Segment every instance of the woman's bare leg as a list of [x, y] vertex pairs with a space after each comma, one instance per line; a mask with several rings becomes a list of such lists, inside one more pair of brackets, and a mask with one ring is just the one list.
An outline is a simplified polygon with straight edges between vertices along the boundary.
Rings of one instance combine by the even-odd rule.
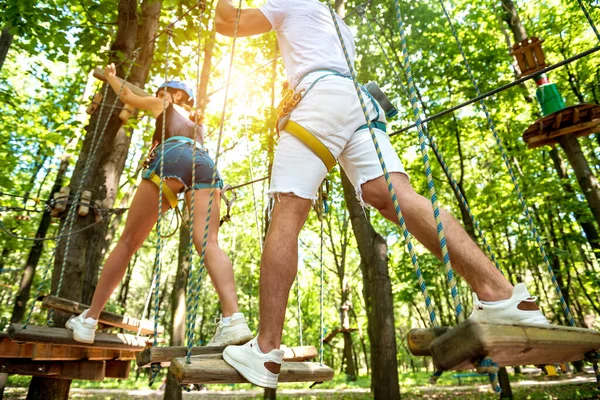
[[[211, 216], [209, 230], [209, 234], [207, 239], [205, 257], [205, 264], [219, 298], [221, 304], [223, 317], [228, 317], [239, 311], [236, 288], [232, 263], [228, 256], [220, 247], [218, 241], [218, 234], [220, 218], [220, 189], [214, 189], [214, 200], [212, 204]], [[211, 189], [197, 189], [194, 195], [194, 243], [198, 252], [201, 251], [205, 228], [209, 197]], [[191, 199], [191, 192], [187, 192], [186, 199], [190, 205]]]
[[[129, 262], [134, 253], [141, 247], [157, 220], [158, 198], [159, 189], [153, 182], [143, 179], [137, 190], [129, 209], [124, 230], [116, 246], [110, 254], [104, 265], [90, 307], [85, 317], [97, 319], [105, 305], [125, 274]], [[176, 179], [166, 179], [165, 181], [175, 194], [184, 186]], [[164, 197], [163, 202], [163, 213], [169, 209], [169, 202]]]

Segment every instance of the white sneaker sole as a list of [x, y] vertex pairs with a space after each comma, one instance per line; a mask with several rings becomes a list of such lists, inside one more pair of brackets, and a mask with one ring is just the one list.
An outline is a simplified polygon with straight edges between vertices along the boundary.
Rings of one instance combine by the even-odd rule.
[[95, 338], [95, 330], [91, 335], [89, 334], [82, 334], [78, 331], [76, 326], [69, 319], [65, 325], [65, 327], [73, 331], [73, 339], [78, 342], [82, 343], [91, 344], [94, 342]]
[[251, 340], [254, 336], [252, 333], [242, 333], [232, 337], [232, 338], [226, 341], [217, 343], [217, 344], [210, 343], [205, 346], [209, 347], [218, 347], [232, 345], [241, 345], [246, 343]]
[[270, 378], [239, 362], [228, 355], [225, 350], [223, 353], [223, 359], [239, 373], [246, 379], [251, 383], [259, 387], [275, 389], [277, 388], [277, 380]]

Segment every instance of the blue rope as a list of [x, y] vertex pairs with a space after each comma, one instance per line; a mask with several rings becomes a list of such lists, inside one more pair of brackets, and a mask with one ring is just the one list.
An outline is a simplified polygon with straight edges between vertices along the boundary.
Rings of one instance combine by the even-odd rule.
[[437, 226], [437, 231], [446, 271], [446, 276], [452, 297], [458, 322], [463, 320], [464, 316], [459, 294], [447, 247], [447, 242], [444, 234], [439, 205], [431, 170], [420, 114], [420, 110], [417, 99], [416, 92], [416, 88], [414, 84], [408, 52], [406, 44], [406, 38], [398, 1], [396, 0], [395, 3], [396, 16], [400, 33], [403, 56], [403, 60], [408, 82], [410, 101], [413, 111], [413, 116], [417, 126], [420, 148], [425, 168], [430, 196], [434, 211], [434, 215]]
[[209, 196], [206, 219], [202, 244], [200, 254], [199, 266], [194, 293], [194, 303], [192, 312], [188, 322], [187, 348], [186, 363], [190, 364], [191, 351], [193, 346], [195, 325], [199, 304], [200, 290], [200, 286], [205, 265], [205, 255], [211, 217], [212, 206], [214, 199], [215, 186], [219, 156], [224, 128], [225, 116], [229, 91], [229, 85], [233, 68], [233, 64], [235, 52], [235, 48], [241, 10], [242, 0], [240, 0], [237, 12], [234, 30], [232, 48], [227, 79], [227, 85], [225, 92], [218, 138], [216, 154], [213, 173], [211, 181], [211, 188]]
[[396, 214], [405, 239], [407, 243], [407, 246], [418, 281], [421, 292], [424, 297], [430, 321], [433, 326], [439, 326], [437, 322], [432, 300], [428, 293], [426, 284], [423, 278], [414, 248], [412, 237], [408, 231], [393, 185], [379, 146], [362, 94], [362, 90], [357, 81], [356, 74], [337, 21], [331, 0], [327, 2], [334, 25], [343, 50], [348, 67], [364, 114], [380, 163], [395, 209]]
[[[166, 138], [166, 124], [167, 94], [165, 87], [163, 95], [162, 127], [161, 132], [161, 149], [159, 169], [160, 169], [160, 176], [158, 204], [158, 216], [156, 226], [157, 237], [154, 267], [154, 278], [155, 283], [154, 292], [154, 319], [153, 348], [158, 344], [159, 299], [162, 262], [162, 254], [163, 242], [161, 233], [161, 229], [163, 214], [163, 196], [165, 147], [164, 145]], [[172, 35], [172, 31], [168, 28], [167, 32], [165, 52], [165, 82], [169, 81], [168, 77], [169, 59], [169, 46]], [[149, 386], [152, 386], [161, 368], [161, 364], [151, 364], [151, 374], [149, 380]]]
[[[451, 184], [468, 214], [475, 228], [476, 235], [480, 237], [483, 243], [486, 253], [494, 263], [497, 269], [500, 270], [500, 266], [490, 245], [487, 241], [486, 237], [470, 207], [466, 199], [462, 190], [453, 177], [451, 172], [443, 157], [441, 152], [435, 142], [435, 140], [428, 130], [428, 126], [422, 123], [423, 131], [442, 168], [448, 177]], [[370, 22], [363, 11], [361, 15], [367, 23], [368, 26], [390, 68], [396, 77], [396, 79], [407, 99], [411, 99], [407, 89], [403, 83], [397, 70], [389, 57]], [[423, 100], [419, 99], [420, 102], [424, 112]]]
[[[502, 143], [501, 139], [496, 129], [488, 109], [484, 101], [480, 100], [479, 102], [488, 122], [489, 128], [492, 132], [498, 147], [509, 173], [518, 196], [518, 199], [522, 207], [529, 224], [531, 233], [537, 244], [553, 283], [561, 304], [570, 326], [575, 326], [575, 321], [567, 305], [548, 258], [543, 244], [526, 202], [520, 189], [515, 175], [510, 164], [510, 162]], [[472, 69], [467, 59], [456, 29], [452, 21], [444, 4], [443, 0], [439, 0], [440, 5], [449, 24], [468, 73], [477, 95], [480, 96], [481, 92], [478, 86]]]
[[[33, 300], [23, 327], [26, 328], [29, 323], [32, 316], [35, 305], [35, 299], [37, 299], [46, 280], [49, 271], [59, 249], [65, 228], [67, 231], [65, 248], [61, 263], [58, 286], [55, 293], [59, 296], [61, 291], [64, 279], [66, 262], [69, 253], [73, 228], [75, 220], [76, 208], [74, 205], [79, 203], [83, 189], [84, 183], [86, 180], [93, 160], [111, 119], [120, 95], [122, 91], [139, 54], [138, 49], [132, 53], [132, 61], [129, 66], [120, 88], [110, 108], [109, 112], [102, 129], [98, 135], [99, 120], [102, 116], [106, 101], [109, 86], [107, 83], [104, 88], [103, 99], [101, 103], [91, 142], [90, 152], [86, 160], [83, 172], [78, 184], [77, 190], [72, 205], [69, 210], [65, 222], [60, 230], [55, 248], [45, 269], [43, 276]], [[50, 309], [47, 325], [53, 325], [54, 309]]]
[[600, 34], [594, 22], [583, 3], [582, 0], [578, 0], [578, 3], [588, 22], [595, 34], [599, 41], [600, 41]]

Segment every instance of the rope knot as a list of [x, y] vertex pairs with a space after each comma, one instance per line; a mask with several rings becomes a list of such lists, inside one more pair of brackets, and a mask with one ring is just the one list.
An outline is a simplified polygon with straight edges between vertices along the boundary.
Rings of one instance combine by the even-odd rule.
[[476, 369], [478, 373], [483, 374], [497, 374], [499, 370], [499, 368], [498, 364], [494, 363], [490, 358], [485, 358], [476, 364]]

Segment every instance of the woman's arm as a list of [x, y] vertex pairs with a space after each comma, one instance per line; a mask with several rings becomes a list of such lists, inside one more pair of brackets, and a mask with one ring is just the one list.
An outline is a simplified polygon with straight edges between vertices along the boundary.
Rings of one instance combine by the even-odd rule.
[[[259, 9], [242, 9], [238, 26], [237, 35], [239, 37], [257, 35], [271, 31], [271, 23]], [[216, 16], [215, 20], [217, 33], [227, 36], [234, 36], [235, 24], [238, 10], [231, 2], [231, 0], [219, 0], [216, 10]]]
[[126, 86], [122, 85], [122, 83], [116, 76], [116, 69], [114, 64], [109, 64], [104, 71], [104, 76], [107, 81], [116, 94], [120, 92], [119, 98], [122, 102], [138, 109], [151, 111], [154, 115], [156, 117], [162, 113], [163, 107], [163, 100], [156, 97], [143, 97], [135, 94]]

